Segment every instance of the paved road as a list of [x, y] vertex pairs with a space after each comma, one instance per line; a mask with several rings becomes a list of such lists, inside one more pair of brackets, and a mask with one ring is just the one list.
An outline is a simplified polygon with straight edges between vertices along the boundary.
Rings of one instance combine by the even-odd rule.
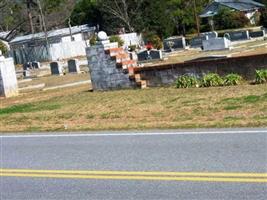
[[10, 199], [104, 199], [124, 200], [131, 199], [140, 199], [144, 200], [155, 199], [183, 199], [194, 200], [235, 199], [262, 200], [267, 199], [267, 129], [227, 129], [229, 130], [172, 131], [144, 133], [93, 133], [96, 135], [86, 135], [80, 134], [73, 136], [62, 135], [57, 136], [49, 135], [19, 136], [1, 136], [1, 200]]

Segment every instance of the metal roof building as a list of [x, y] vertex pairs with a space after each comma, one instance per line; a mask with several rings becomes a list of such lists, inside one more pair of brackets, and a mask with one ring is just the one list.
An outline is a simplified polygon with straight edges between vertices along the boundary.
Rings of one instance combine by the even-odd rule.
[[255, 1], [251, 0], [214, 0], [212, 3], [207, 6], [200, 16], [200, 17], [204, 18], [207, 17], [211, 17], [217, 14], [218, 14], [219, 10], [224, 7], [227, 7], [234, 10], [238, 11], [247, 12], [256, 11], [260, 9], [265, 7], [265, 5]]
[[87, 25], [82, 25], [80, 26], [75, 26], [70, 28], [66, 28], [55, 30], [50, 31], [45, 34], [44, 32], [27, 35], [19, 36], [15, 38], [9, 42], [11, 50], [11, 54], [14, 59], [16, 64], [22, 64], [35, 61], [42, 62], [59, 60], [77, 57], [86, 56], [85, 49], [87, 47], [89, 38], [93, 35], [95, 31], [95, 27], [90, 27]]
[[[71, 31], [69, 28], [65, 28], [56, 30], [54, 30], [47, 32], [47, 37], [49, 40], [53, 40], [55, 38], [61, 38], [66, 36], [70, 36], [70, 34], [74, 34], [73, 35], [80, 33], [88, 33], [93, 32], [95, 31], [95, 27], [90, 27], [87, 25], [80, 25], [82, 26], [77, 26], [71, 27]], [[15, 44], [24, 43], [29, 41], [38, 40], [45, 40], [45, 33], [43, 32], [39, 33], [37, 33], [23, 36], [19, 36], [10, 41], [11, 46], [13, 44]]]

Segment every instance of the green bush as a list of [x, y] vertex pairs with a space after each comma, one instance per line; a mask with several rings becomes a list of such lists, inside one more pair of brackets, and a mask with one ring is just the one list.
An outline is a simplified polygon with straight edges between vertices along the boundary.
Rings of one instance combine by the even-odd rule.
[[241, 28], [245, 27], [250, 24], [250, 23], [249, 19], [245, 16], [245, 14], [241, 12], [233, 11], [231, 9], [227, 8], [221, 8], [218, 13], [218, 14], [214, 16], [215, 28], [218, 30], [228, 29]]
[[92, 46], [96, 45], [97, 40], [97, 36], [95, 35], [91, 37], [90, 40], [90, 45]]
[[260, 84], [267, 83], [267, 69], [262, 69], [264, 70], [256, 70], [256, 78], [255, 82], [256, 84]]
[[0, 50], [1, 50], [3, 55], [5, 55], [8, 51], [8, 50], [5, 44], [1, 41], [0, 42]]
[[109, 40], [110, 38], [110, 42], [118, 42], [119, 47], [122, 47], [124, 45], [124, 41], [118, 36], [117, 35], [114, 35], [110, 36]]
[[158, 50], [163, 48], [163, 43], [160, 37], [159, 36], [152, 32], [148, 33], [146, 33], [144, 34], [144, 38], [146, 43], [151, 43], [155, 49], [159, 49]]
[[239, 85], [242, 79], [242, 77], [240, 75], [236, 74], [235, 74], [231, 73], [233, 74], [228, 74], [228, 75], [224, 77], [224, 81], [223, 85], [227, 86], [238, 85]]
[[137, 46], [135, 45], [131, 45], [127, 47], [130, 49], [128, 50], [132, 52], [136, 50], [137, 48]]
[[179, 88], [186, 88], [197, 87], [199, 86], [199, 82], [197, 78], [198, 77], [185, 75], [180, 77], [179, 77], [176, 82], [176, 87]]
[[201, 86], [206, 87], [211, 87], [222, 86], [224, 85], [224, 81], [218, 74], [214, 73], [208, 73], [210, 74], [206, 74], [203, 78], [201, 82], [202, 82], [201, 85]]

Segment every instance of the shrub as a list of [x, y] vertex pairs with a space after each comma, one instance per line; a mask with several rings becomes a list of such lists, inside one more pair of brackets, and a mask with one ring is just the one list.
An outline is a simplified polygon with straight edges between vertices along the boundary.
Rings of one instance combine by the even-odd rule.
[[161, 38], [157, 35], [153, 33], [146, 33], [145, 35], [144, 33], [144, 38], [146, 42], [147, 43], [152, 44], [155, 49], [159, 49], [158, 50], [163, 48], [163, 44]]
[[245, 15], [245, 14], [241, 12], [233, 11], [231, 9], [227, 8], [221, 8], [216, 16], [214, 16], [215, 25], [216, 29], [220, 29], [221, 30], [226, 29], [241, 28], [246, 26], [249, 25], [250, 21], [249, 20]]
[[186, 75], [179, 77], [176, 82], [176, 87], [179, 88], [186, 88], [197, 87], [199, 86], [199, 82], [197, 78], [195, 76], [191, 76]]
[[222, 83], [226, 86], [239, 85], [242, 79], [242, 77], [240, 75], [236, 74], [231, 73], [233, 74], [228, 74], [228, 75], [224, 77], [224, 83]]
[[1, 50], [3, 55], [5, 55], [8, 51], [8, 50], [5, 44], [1, 41], [0, 42], [0, 50]]
[[136, 50], [137, 48], [137, 46], [135, 45], [131, 45], [127, 47], [130, 49], [128, 50], [132, 52]]
[[113, 36], [110, 36], [109, 40], [110, 38], [110, 42], [117, 42], [120, 48], [121, 47], [125, 44], [124, 43], [123, 38], [122, 40], [119, 36], [115, 35], [111, 35]]
[[203, 77], [201, 86], [206, 87], [210, 87], [223, 86], [224, 81], [218, 74], [214, 73], [211, 73], [207, 74]]
[[262, 84], [267, 82], [267, 69], [262, 69], [264, 70], [256, 70], [256, 78], [255, 83], [258, 84]]
[[90, 40], [90, 45], [92, 46], [96, 45], [97, 40], [97, 36], [95, 35], [91, 37]]

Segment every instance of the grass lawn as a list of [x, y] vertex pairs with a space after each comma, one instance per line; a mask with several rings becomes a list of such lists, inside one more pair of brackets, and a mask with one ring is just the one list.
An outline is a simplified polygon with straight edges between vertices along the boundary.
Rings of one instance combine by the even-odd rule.
[[0, 99], [0, 132], [25, 131], [55, 131], [72, 130], [76, 131], [91, 130], [105, 130], [140, 129], [175, 128], [236, 127], [267, 127], [267, 84], [261, 85], [251, 85], [245, 84], [239, 86], [229, 87], [207, 88], [180, 89], [172, 88], [155, 88], [144, 90], [125, 90], [106, 92], [89, 92], [89, 85], [72, 88], [42, 92], [35, 92], [8, 99]]

